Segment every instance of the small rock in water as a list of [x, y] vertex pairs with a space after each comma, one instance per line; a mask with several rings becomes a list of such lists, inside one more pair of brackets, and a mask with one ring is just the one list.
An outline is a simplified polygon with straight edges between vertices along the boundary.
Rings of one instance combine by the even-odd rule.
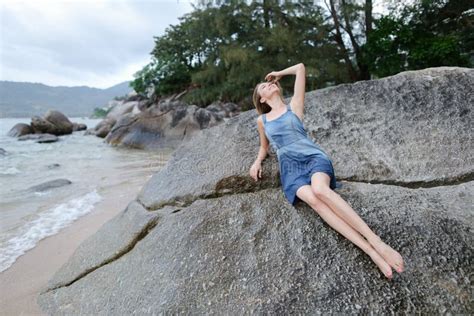
[[73, 183], [69, 180], [65, 179], [56, 179], [54, 180], [48, 181], [44, 183], [30, 187], [29, 190], [32, 190], [36, 192], [40, 191], [44, 191], [49, 189], [59, 187]]
[[56, 136], [52, 134], [46, 133], [42, 133], [40, 134], [29, 134], [18, 137], [18, 140], [22, 141], [25, 140], [34, 140], [38, 143], [46, 143], [55, 142], [59, 140], [60, 139]]

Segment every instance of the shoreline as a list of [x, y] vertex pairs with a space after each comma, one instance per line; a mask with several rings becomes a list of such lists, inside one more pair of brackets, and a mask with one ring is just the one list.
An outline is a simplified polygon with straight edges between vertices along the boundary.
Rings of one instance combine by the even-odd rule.
[[0, 315], [47, 315], [40, 308], [36, 301], [38, 295], [50, 279], [63, 264], [67, 262], [79, 245], [86, 239], [97, 232], [101, 226], [125, 209], [130, 202], [135, 199], [143, 185], [148, 181], [151, 175], [122, 183], [116, 186], [102, 189], [100, 193], [102, 200], [96, 204], [91, 212], [79, 218], [69, 226], [63, 229], [55, 235], [49, 236], [39, 241], [36, 246], [21, 256], [6, 270], [0, 273]]

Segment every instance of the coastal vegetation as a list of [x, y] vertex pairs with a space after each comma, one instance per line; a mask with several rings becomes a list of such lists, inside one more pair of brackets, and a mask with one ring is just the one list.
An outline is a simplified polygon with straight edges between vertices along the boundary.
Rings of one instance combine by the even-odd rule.
[[[256, 83], [263, 80], [262, 74], [304, 61], [307, 74], [307, 91], [339, 84], [386, 77], [403, 71], [442, 66], [472, 67], [474, 46], [472, 27], [473, 11], [467, 0], [427, 0], [402, 1], [342, 0], [279, 2], [263, 0], [259, 1], [199, 1], [192, 12], [180, 17], [178, 25], [171, 25], [162, 36], [154, 37], [155, 45], [151, 53], [151, 61], [136, 73], [130, 85], [137, 93], [149, 97], [159, 97], [186, 91], [181, 100], [200, 106], [204, 106], [216, 100], [239, 103], [243, 110], [252, 108], [250, 97]], [[291, 91], [292, 78], [282, 78], [281, 83], [284, 91]], [[384, 14], [374, 13], [375, 6], [382, 7]]]

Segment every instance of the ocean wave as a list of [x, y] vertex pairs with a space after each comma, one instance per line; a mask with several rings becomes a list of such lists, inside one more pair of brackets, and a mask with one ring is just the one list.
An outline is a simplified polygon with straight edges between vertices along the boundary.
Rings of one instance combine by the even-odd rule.
[[0, 169], [0, 174], [3, 175], [12, 175], [16, 174], [21, 173], [21, 171], [15, 167], [11, 167], [4, 169]]
[[0, 272], [6, 270], [15, 262], [17, 258], [36, 246], [37, 243], [44, 238], [58, 233], [62, 229], [68, 226], [77, 219], [85, 215], [93, 210], [95, 204], [103, 199], [95, 190], [82, 196], [70, 200], [38, 214], [37, 218], [24, 224], [14, 232], [14, 236], [0, 245]]

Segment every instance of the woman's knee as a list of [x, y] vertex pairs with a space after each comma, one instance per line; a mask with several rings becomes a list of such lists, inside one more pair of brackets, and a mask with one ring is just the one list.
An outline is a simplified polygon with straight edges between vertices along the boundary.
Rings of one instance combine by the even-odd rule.
[[310, 185], [306, 185], [297, 190], [297, 195], [298, 197], [312, 207], [317, 207], [320, 202], [321, 202], [315, 195], [312, 190]]
[[305, 193], [304, 200], [311, 208], [319, 210], [320, 208], [321, 210], [321, 206], [324, 202], [315, 195], [309, 187], [306, 195]]
[[327, 197], [330, 193], [329, 191], [331, 190], [327, 184], [319, 182], [320, 183], [315, 183], [311, 185], [311, 187], [312, 191], [316, 198], [320, 198], [319, 199]]
[[327, 197], [330, 193], [329, 191], [331, 190], [329, 186], [330, 178], [326, 173], [322, 172], [317, 172], [312, 175], [311, 180], [311, 189], [315, 196], [319, 198], [323, 198]]

